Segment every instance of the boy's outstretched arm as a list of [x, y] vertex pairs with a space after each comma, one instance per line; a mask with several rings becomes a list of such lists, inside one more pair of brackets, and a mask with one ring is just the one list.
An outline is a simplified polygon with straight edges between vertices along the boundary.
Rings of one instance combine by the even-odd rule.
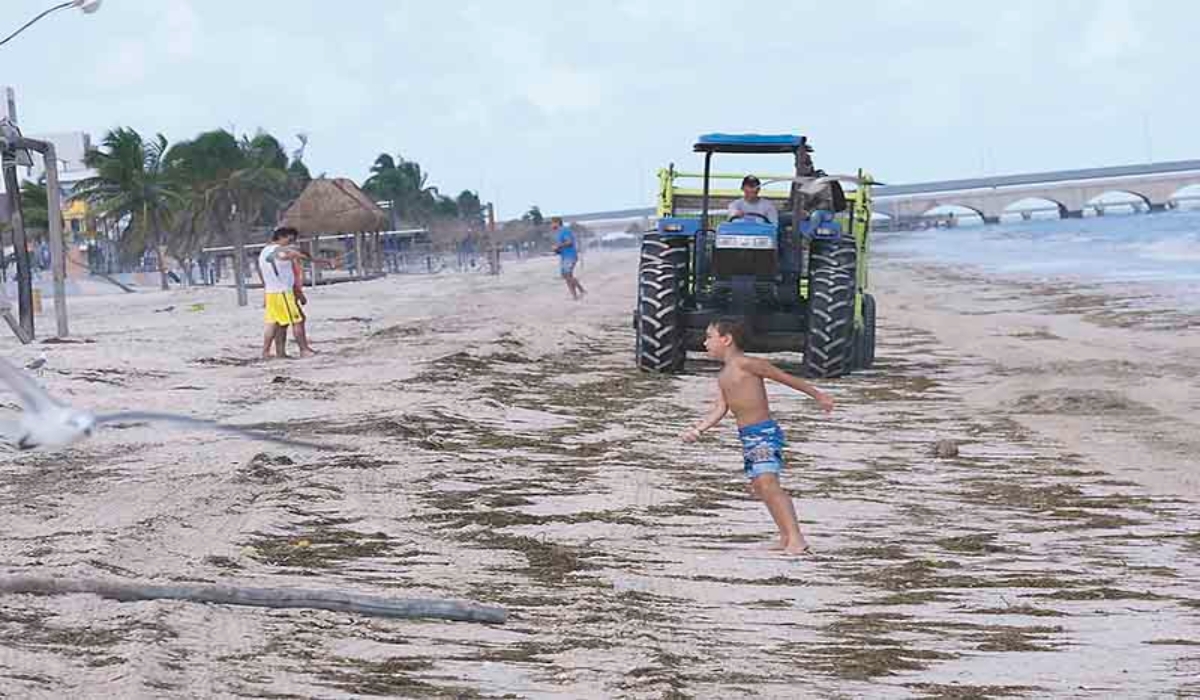
[[783, 371], [765, 359], [755, 358], [748, 363], [749, 370], [759, 376], [785, 385], [809, 396], [817, 402], [821, 409], [828, 413], [833, 410], [834, 405], [833, 398], [805, 380]]
[[728, 406], [725, 400], [722, 392], [718, 390], [717, 397], [713, 404], [700, 423], [685, 430], [681, 437], [685, 442], [693, 442], [699, 439], [702, 433], [720, 422], [728, 412]]

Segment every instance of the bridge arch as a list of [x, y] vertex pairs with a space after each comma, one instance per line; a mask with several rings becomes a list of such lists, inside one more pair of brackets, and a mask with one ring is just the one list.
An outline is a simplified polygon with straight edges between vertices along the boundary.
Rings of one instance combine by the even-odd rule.
[[988, 222], [989, 218], [981, 208], [951, 201], [933, 203], [924, 208], [918, 216], [925, 219], [953, 218], [958, 223], [963, 223], [965, 218], [965, 223], [976, 223], [972, 220], [977, 217], [980, 223]]
[[1027, 220], [1034, 218], [1068, 218], [1068, 209], [1064, 203], [1051, 197], [1041, 196], [1020, 196], [1000, 203], [1000, 218], [1011, 220], [1015, 218]]
[[1134, 213], [1150, 211], [1155, 202], [1146, 194], [1130, 189], [1118, 189], [1114, 188], [1101, 193], [1088, 199], [1084, 205], [1084, 215], [1102, 215], [1111, 210], [1116, 210], [1124, 212], [1127, 208]]
[[1168, 200], [1177, 208], [1191, 209], [1200, 208], [1200, 178], [1195, 183], [1183, 186], [1175, 190]]

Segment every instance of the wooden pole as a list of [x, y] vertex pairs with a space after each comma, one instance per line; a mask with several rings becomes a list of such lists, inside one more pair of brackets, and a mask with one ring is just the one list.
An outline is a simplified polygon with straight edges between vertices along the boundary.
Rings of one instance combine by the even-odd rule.
[[10, 576], [0, 579], [0, 592], [61, 595], [85, 593], [122, 601], [169, 599], [214, 604], [279, 608], [308, 608], [395, 618], [434, 618], [482, 623], [503, 624], [508, 614], [504, 608], [468, 602], [433, 599], [407, 599], [389, 598], [324, 589], [262, 588], [222, 585], [153, 584], [91, 579], [72, 580], [58, 577]]
[[[320, 235], [314, 233], [310, 242], [310, 255], [315, 262], [320, 254]], [[313, 286], [318, 286], [321, 282], [321, 267], [314, 262], [313, 267]]]
[[249, 304], [246, 282], [246, 261], [245, 232], [241, 230], [239, 225], [238, 233], [235, 235], [233, 269], [238, 307], [243, 307]]
[[355, 273], [360, 280], [366, 277], [365, 272], [364, 243], [363, 239], [364, 235], [361, 231], [354, 234], [355, 250]]
[[65, 338], [69, 335], [65, 285], [66, 271], [61, 208], [56, 151], [53, 143], [46, 141], [43, 153], [45, 168], [48, 205], [48, 234], [50, 241], [51, 262], [53, 278], [53, 292], [58, 338]]
[[27, 337], [35, 338], [31, 267], [27, 246], [26, 234], [20, 204], [20, 188], [17, 176], [15, 156], [5, 153], [3, 164], [3, 177], [8, 197], [10, 213], [10, 225], [16, 261], [16, 275], [18, 298], [18, 313], [21, 327]]

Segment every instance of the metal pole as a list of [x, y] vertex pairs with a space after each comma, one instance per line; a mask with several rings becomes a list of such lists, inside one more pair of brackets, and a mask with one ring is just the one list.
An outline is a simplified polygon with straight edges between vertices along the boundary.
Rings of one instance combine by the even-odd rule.
[[50, 241], [51, 262], [53, 278], [53, 290], [57, 329], [58, 338], [66, 338], [69, 332], [67, 315], [65, 283], [66, 271], [59, 184], [58, 177], [56, 151], [53, 143], [46, 142], [43, 152], [45, 166], [48, 207], [48, 234]]

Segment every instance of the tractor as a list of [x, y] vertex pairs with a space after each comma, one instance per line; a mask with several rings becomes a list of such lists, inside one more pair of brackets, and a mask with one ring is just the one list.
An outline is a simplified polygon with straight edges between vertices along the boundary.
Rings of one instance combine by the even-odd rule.
[[[710, 134], [699, 137], [693, 149], [704, 156], [703, 173], [676, 172], [674, 164], [659, 171], [658, 224], [642, 236], [635, 317], [636, 363], [643, 371], [663, 373], [682, 371], [688, 351], [702, 351], [707, 325], [721, 317], [741, 318], [748, 332], [747, 352], [801, 352], [803, 374], [824, 379], [873, 366], [875, 351], [875, 300], [868, 291], [867, 261], [871, 178], [861, 170], [854, 176], [830, 176], [814, 168], [808, 138], [794, 135]], [[728, 205], [743, 196], [739, 190], [713, 188], [712, 182], [741, 180], [744, 174], [712, 173], [714, 153], [791, 155], [794, 163], [794, 175], [761, 177], [761, 197], [777, 205], [778, 221], [748, 211], [744, 217], [726, 221]], [[700, 189], [679, 186], [701, 178]], [[841, 183], [853, 183], [853, 190], [844, 189]]]

